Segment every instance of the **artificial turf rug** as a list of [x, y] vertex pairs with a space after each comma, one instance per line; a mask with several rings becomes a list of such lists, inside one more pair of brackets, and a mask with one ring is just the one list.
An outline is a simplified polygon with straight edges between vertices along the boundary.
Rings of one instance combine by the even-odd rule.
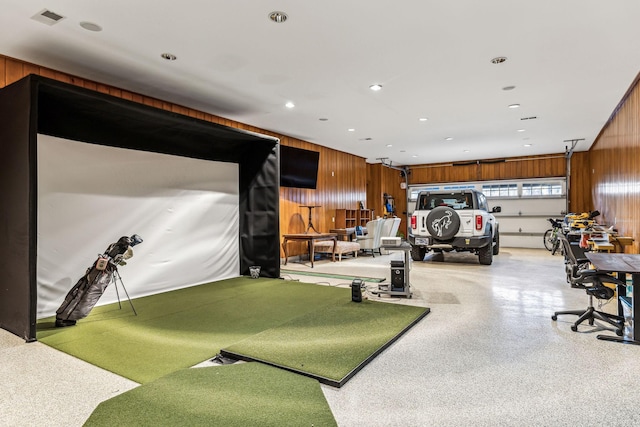
[[[348, 364], [339, 368], [331, 365], [330, 372], [320, 372], [312, 374], [340, 381], [334, 373], [349, 371], [378, 350], [428, 312], [428, 309], [387, 303], [352, 303], [350, 289], [263, 278], [257, 279], [242, 277], [173, 291], [133, 300], [138, 315], [134, 316], [126, 301], [120, 310], [117, 303], [94, 308], [91, 314], [72, 327], [54, 328], [54, 318], [43, 319], [38, 322], [37, 340], [55, 348], [139, 383], [146, 383], [180, 369], [189, 367], [211, 358], [225, 348], [231, 349], [235, 344], [263, 332], [273, 347], [294, 345], [293, 336], [284, 336], [280, 342], [268, 333], [279, 334], [289, 323], [298, 319], [304, 327], [294, 338], [298, 343], [296, 351], [305, 353], [310, 347], [317, 351], [317, 342], [327, 342], [322, 351], [333, 364]], [[350, 344], [336, 342], [336, 337], [349, 336], [355, 327], [366, 336], [373, 335], [379, 338], [377, 344], [363, 343], [369, 350], [352, 355], [357, 359], [340, 357], [346, 346], [359, 347], [362, 336], [355, 337]], [[287, 352], [293, 363], [278, 359], [276, 363], [296, 368], [303, 355]], [[399, 313], [405, 313], [404, 323], [395, 320]], [[264, 347], [265, 354], [277, 353], [276, 349]], [[342, 318], [336, 316], [335, 308], [340, 310]], [[251, 339], [243, 344], [253, 348]], [[381, 328], [390, 331], [382, 336]]]
[[321, 382], [339, 388], [365, 365], [428, 313], [428, 308], [386, 303], [365, 300], [360, 303], [349, 301], [341, 301], [333, 305], [324, 307], [247, 338], [221, 351], [222, 356], [251, 361], [257, 361], [289, 370], [315, 378]]
[[227, 427], [266, 426], [333, 426], [337, 425], [318, 382], [314, 380], [279, 369], [256, 363], [240, 364], [181, 370], [112, 398], [100, 404], [85, 423], [86, 427], [107, 426], [223, 426]]

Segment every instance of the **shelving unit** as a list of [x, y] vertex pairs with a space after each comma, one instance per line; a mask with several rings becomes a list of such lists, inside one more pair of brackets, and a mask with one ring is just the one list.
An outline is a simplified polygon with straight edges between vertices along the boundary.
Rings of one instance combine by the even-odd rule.
[[360, 225], [364, 228], [369, 220], [370, 221], [372, 218], [373, 211], [369, 209], [359, 209], [358, 212], [358, 225]]
[[369, 209], [336, 209], [335, 218], [335, 228], [338, 229], [347, 228], [351, 228], [359, 225], [364, 227], [368, 221], [372, 220], [373, 210]]
[[358, 219], [358, 209], [336, 209], [335, 220], [335, 228], [339, 229], [352, 228], [359, 224]]

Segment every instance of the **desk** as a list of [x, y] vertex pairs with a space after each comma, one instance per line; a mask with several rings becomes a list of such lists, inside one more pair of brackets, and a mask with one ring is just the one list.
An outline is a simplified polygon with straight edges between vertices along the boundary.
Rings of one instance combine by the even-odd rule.
[[[625, 280], [625, 274], [632, 274], [632, 282], [634, 286], [633, 295], [631, 299], [632, 309], [633, 329], [631, 338], [609, 336], [605, 335], [598, 335], [597, 338], [603, 340], [634, 344], [640, 345], [640, 331], [636, 329], [636, 321], [640, 319], [640, 304], [635, 302], [635, 297], [640, 287], [640, 255], [613, 253], [596, 253], [588, 252], [584, 254], [597, 271], [609, 273], [618, 273], [620, 279]], [[626, 294], [626, 287], [618, 286], [618, 296]], [[618, 301], [618, 314], [623, 315], [620, 301]]]
[[313, 268], [314, 260], [314, 241], [332, 240], [333, 242], [332, 261], [335, 261], [335, 253], [337, 238], [337, 233], [298, 233], [296, 234], [284, 234], [282, 246], [285, 254], [285, 265], [287, 264], [288, 258], [288, 254], [287, 243], [290, 241], [305, 241], [308, 245], [311, 264], [311, 268]]

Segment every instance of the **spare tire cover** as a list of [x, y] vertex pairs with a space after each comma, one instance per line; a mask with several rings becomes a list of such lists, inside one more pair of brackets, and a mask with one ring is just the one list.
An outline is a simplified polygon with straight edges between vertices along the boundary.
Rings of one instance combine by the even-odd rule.
[[427, 217], [427, 228], [429, 232], [435, 239], [442, 240], [447, 240], [453, 238], [458, 232], [460, 225], [460, 219], [457, 213], [453, 208], [446, 206], [439, 206], [430, 211]]

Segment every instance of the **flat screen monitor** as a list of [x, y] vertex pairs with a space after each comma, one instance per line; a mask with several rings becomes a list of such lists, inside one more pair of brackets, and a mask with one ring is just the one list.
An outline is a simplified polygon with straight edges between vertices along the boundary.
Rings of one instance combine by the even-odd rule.
[[288, 146], [280, 145], [280, 186], [297, 188], [316, 189], [317, 185], [317, 181], [319, 158], [319, 152], [292, 147]]

